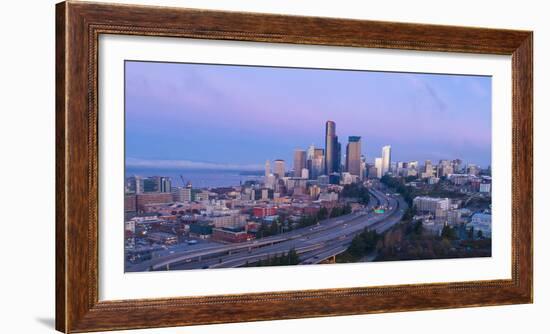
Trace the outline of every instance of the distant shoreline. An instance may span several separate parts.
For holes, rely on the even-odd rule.
[[[151,168],[134,168],[130,167],[125,169],[125,177],[136,176],[146,177],[155,176],[163,176],[170,177],[173,186],[185,186],[189,181],[194,188],[235,187],[247,181],[258,180],[263,176],[263,171],[240,171],[218,170],[198,170]]]

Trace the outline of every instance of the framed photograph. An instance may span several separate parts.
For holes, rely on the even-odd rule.
[[[532,151],[532,31],[523,31],[170,8],[65,1],[56,7],[56,328],[63,333],[387,312],[526,303],[532,303]]]

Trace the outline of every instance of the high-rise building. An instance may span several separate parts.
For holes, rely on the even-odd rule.
[[[173,187],[171,192],[172,192],[173,197],[174,201],[179,202],[190,202],[192,199],[192,188],[190,187]]]
[[[430,178],[434,176],[434,168],[432,163],[431,160],[426,160],[424,166],[424,171],[425,172],[421,173],[421,178],[425,179],[426,178]]]
[[[125,192],[128,193],[139,194],[143,193],[143,179],[139,176],[131,176],[126,179],[126,183]]]
[[[301,177],[302,171],[306,166],[306,151],[305,151],[301,149],[296,149],[294,152],[294,166],[293,164],[294,172],[294,176],[297,177]]]
[[[261,199],[264,200],[269,200],[269,189],[265,188],[261,190]]]
[[[462,168],[461,166],[462,164],[462,160],[460,159],[453,159],[451,163],[453,167],[453,173],[460,173]]]
[[[309,146],[307,150],[307,154],[306,159],[309,160],[313,160],[314,155],[315,153],[315,149],[316,149],[314,145],[313,144]]]
[[[474,164],[469,164],[467,167],[467,173],[471,175],[475,175],[475,176],[479,175],[479,170],[480,170],[479,166],[478,166]]]
[[[151,176],[153,177],[148,177],[142,180],[143,188],[139,189],[138,193],[147,192],[156,192],[171,193],[171,181],[169,177],[161,176]],[[138,189],[141,185],[137,185]]]
[[[437,176],[440,177],[445,177],[449,175],[454,173],[454,168],[452,164],[453,163],[448,160],[440,160],[439,163],[437,171],[438,171]]]
[[[265,164],[265,175],[263,175],[267,178],[271,173],[270,162],[268,159]]]
[[[311,179],[317,179],[318,177],[319,176],[324,174],[325,163],[324,150],[321,148],[314,148],[312,157],[310,161],[308,166],[309,170],[310,170],[309,175]]]
[[[360,173],[359,178],[361,181],[364,180],[365,177],[367,172],[367,168],[366,157],[362,155],[360,159]]]
[[[336,152],[335,163],[334,172],[337,173],[341,172],[342,168],[341,157],[342,148],[341,150],[341,144],[338,140],[338,136],[335,137],[335,142]]]
[[[337,170],[337,167],[339,163],[337,160],[338,148],[337,146],[338,144],[336,133],[336,125],[334,121],[326,121],[325,142],[325,174],[329,175]]]
[[[350,136],[348,139],[348,143],[346,149],[346,171],[352,175],[359,176],[361,175],[361,136]]]
[[[391,159],[391,147],[392,146],[388,145],[382,148],[382,176],[389,172],[390,171]]]
[[[383,159],[380,157],[376,158],[375,157],[375,162],[376,176],[377,178],[381,178],[383,175],[382,171],[383,171],[382,167],[383,163]]]
[[[166,193],[172,192],[171,191],[171,181],[169,177],[160,177],[159,180],[159,192]]]
[[[159,190],[159,182],[160,178],[158,177],[150,177],[143,179],[143,192],[158,192]]]
[[[279,178],[283,178],[285,175],[285,161],[281,159],[278,159],[274,161],[274,174]]]
[[[264,183],[266,188],[273,190],[274,189],[276,184],[276,180],[277,180],[275,175],[273,174],[271,174],[266,177]]]

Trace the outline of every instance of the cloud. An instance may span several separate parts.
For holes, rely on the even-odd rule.
[[[434,88],[425,80],[420,77],[416,76],[408,76],[409,79],[415,87],[425,92],[435,106],[439,111],[444,112],[447,110],[447,106],[446,102],[442,99]]]
[[[238,164],[223,164],[204,162],[199,162],[187,160],[162,160],[131,158],[131,157],[126,159],[126,167],[141,168],[175,169],[204,170],[217,170],[240,171],[255,171],[264,169],[262,165],[250,164],[246,164],[242,165]]]

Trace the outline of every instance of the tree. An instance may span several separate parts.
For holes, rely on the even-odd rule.
[[[417,179],[417,176],[411,176],[413,175],[405,177],[405,182],[411,182]]]
[[[358,257],[363,256],[363,255],[365,251],[366,245],[363,239],[360,235],[356,235],[358,236],[355,236],[350,245],[347,251],[353,256]]]
[[[418,220],[420,221],[415,222],[414,225],[414,233],[417,235],[421,235],[423,231],[423,225],[422,221]]]
[[[333,218],[337,217],[342,215],[342,208],[340,207],[333,207],[330,213],[330,217]]]
[[[321,207],[317,215],[319,220],[323,220],[327,218],[328,216],[328,211],[326,207]]]
[[[468,237],[469,239],[473,239],[474,237],[474,229],[475,228],[471,227],[468,230]]]
[[[269,229],[269,234],[272,235],[277,235],[279,231],[278,226],[279,225],[277,220],[276,220],[272,222]]]
[[[350,214],[352,211],[351,205],[348,203],[347,202],[343,209],[343,215]]]
[[[359,203],[363,204],[367,204],[369,200],[369,193],[367,188],[361,184],[359,183],[355,183],[351,184],[345,185],[342,191],[342,196],[345,198],[352,198],[356,199]]]
[[[445,225],[442,230],[441,235],[442,238],[450,240],[456,240],[457,238],[457,234],[455,230],[451,227],[449,225]]]
[[[478,230],[477,235],[478,239],[482,239],[483,237],[483,232],[480,230]]]
[[[365,245],[365,252],[369,252],[375,249],[377,241],[378,241],[379,237],[375,230],[372,231],[368,230],[361,234],[362,239],[363,238]]]
[[[300,260],[298,255],[294,248],[292,248],[288,253],[288,264],[291,265],[295,265],[299,264]]]

